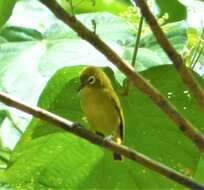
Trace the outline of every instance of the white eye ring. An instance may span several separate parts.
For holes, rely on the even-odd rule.
[[[88,79],[88,83],[91,84],[95,83],[95,79],[96,81],[95,76],[90,76]]]

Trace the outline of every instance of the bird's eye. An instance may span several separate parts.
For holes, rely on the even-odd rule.
[[[95,76],[90,76],[88,79],[88,83],[91,84],[93,84],[95,81]]]

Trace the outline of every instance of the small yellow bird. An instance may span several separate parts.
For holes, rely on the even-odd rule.
[[[91,131],[104,137],[112,137],[112,140],[116,142],[117,144],[121,144],[123,140],[124,132],[124,120],[122,108],[118,97],[112,86],[111,82],[107,75],[103,71],[102,69],[92,66],[88,66],[81,72],[80,79],[80,84],[79,91],[81,91],[81,106],[84,113],[86,117]],[[116,160],[122,160],[122,156],[120,154],[114,153],[112,157]]]

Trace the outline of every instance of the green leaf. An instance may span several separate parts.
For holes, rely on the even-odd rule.
[[[6,116],[7,118],[7,115],[6,110],[0,110],[0,124],[2,124],[2,123],[5,118]]]
[[[87,188],[101,189],[103,188],[120,189],[124,188],[135,189],[146,189],[150,188],[159,189],[169,188],[176,189],[181,188],[181,186],[133,162],[126,159],[122,163],[114,161],[111,153],[71,134],[66,132],[59,128],[38,119],[33,119],[14,151],[8,168],[4,174],[4,182],[16,187],[23,189],[65,189],[70,188],[74,189]],[[168,117],[142,93],[133,88],[131,89],[128,97],[120,97],[124,110],[126,125],[125,140],[124,144],[136,149],[145,154],[193,178],[199,168],[200,153],[191,141],[182,134],[182,133]],[[66,118],[83,123],[82,114],[76,90],[79,85],[79,73],[82,67],[68,67],[58,71],[49,81],[40,98],[38,105],[54,113],[56,113]],[[185,85],[183,84],[173,66],[163,65],[165,66],[158,66],[140,73],[145,77],[160,90],[171,102],[175,104],[179,111],[184,115],[204,133],[204,119],[200,110]],[[113,83],[117,91],[120,95],[121,89],[117,82]],[[200,81],[203,87],[203,80],[196,75],[196,78]]]
[[[4,25],[11,15],[12,13],[12,11],[16,2],[16,0],[5,0],[7,1],[3,0],[0,0],[0,28]]]
[[[175,49],[181,53],[185,50],[186,45],[187,41],[187,31],[186,33],[187,26],[185,22],[177,22],[169,24],[163,26],[162,28],[166,35],[166,36],[171,43]],[[161,48],[159,44],[157,42],[154,36],[155,35],[151,33],[149,34],[148,34],[141,39],[141,46],[144,47],[148,48],[152,50],[153,50],[159,54],[162,53],[160,56],[163,58],[165,58],[166,57],[164,52]],[[167,60],[166,58],[165,61]]]
[[[78,16],[78,17],[82,23],[86,25],[85,26],[93,30],[93,27],[92,20],[94,20],[96,24],[96,34],[106,41],[110,41],[119,42],[119,44],[125,40],[130,40],[130,39],[134,40],[134,38],[132,39],[132,34],[130,30],[129,29],[129,23],[124,19],[118,16],[108,13],[91,13],[87,14],[82,14]],[[110,33],[110,29],[111,27],[111,31]]]
[[[2,148],[0,148],[0,171],[7,167],[7,164],[10,158],[10,154],[11,152],[7,150],[2,150]]]
[[[156,0],[157,5],[159,6],[160,12],[160,16],[165,15],[163,14],[167,13],[169,17],[167,21],[168,22],[174,22],[178,21],[185,20],[187,16],[187,12],[186,7],[177,0],[166,1],[162,0]]]
[[[143,71],[149,68],[159,65],[167,64],[171,64],[172,63],[164,51],[160,46],[152,33],[148,33],[142,37],[140,42],[140,46],[137,57],[135,67],[137,71]],[[187,27],[185,22],[176,22],[174,23],[167,24],[162,27],[166,35],[166,36],[176,50],[181,54],[186,50],[187,46],[187,38],[186,29]],[[134,47],[134,43],[133,45],[134,40],[132,40],[131,44],[128,44],[123,56],[129,63],[131,63]]]
[[[0,110],[0,152],[4,150],[6,151],[12,149],[15,145],[17,140],[19,140],[19,137],[22,133],[20,129],[19,129],[12,116],[8,110],[4,109],[5,110]],[[3,156],[3,153],[0,153],[1,156]]]
[[[194,46],[199,43],[200,35],[196,28],[190,27],[189,27],[187,31],[188,41],[188,48],[190,49]]]
[[[43,39],[43,38],[40,32],[37,31],[32,29],[21,27],[9,26],[11,27],[6,27],[1,30],[0,33],[1,37],[5,38],[8,41],[14,42],[23,41],[41,40]]]
[[[137,61],[136,59],[135,69],[138,71],[143,71],[149,68],[156,66],[165,64],[162,59],[161,59],[157,53],[147,48],[139,48],[138,50]],[[123,57],[130,62],[131,62],[132,57],[134,48],[126,48],[126,52],[125,50]]]
[[[73,7],[73,12],[76,14],[82,13],[99,12],[108,12],[119,15],[119,14],[124,11],[129,7],[127,6],[131,6],[131,5],[130,1],[122,0],[96,0],[98,1],[92,0],[84,0],[82,1],[78,0],[74,0],[72,2],[74,9]],[[62,5],[67,11],[71,12],[69,0],[61,0],[62,4]]]
[[[204,184],[204,171],[203,173],[204,169],[204,161],[203,157],[200,157],[200,159],[198,163],[198,168],[195,174],[195,177],[199,182]]]

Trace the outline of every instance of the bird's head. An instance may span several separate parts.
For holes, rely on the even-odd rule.
[[[81,72],[80,77],[80,86],[78,90],[79,91],[86,87],[95,88],[100,89],[98,88],[103,88],[106,80],[107,80],[107,76],[106,75],[102,70],[103,69],[101,69],[93,66],[89,66],[87,67]]]

